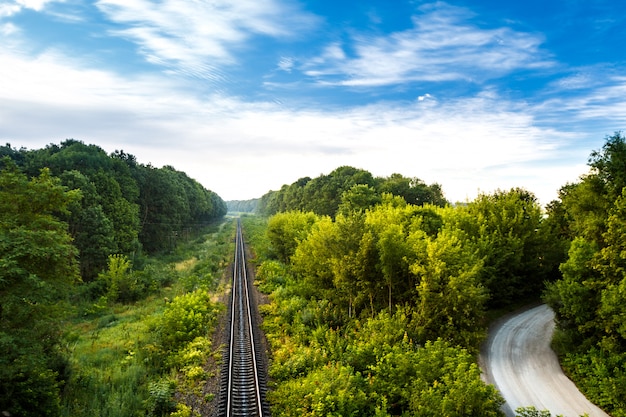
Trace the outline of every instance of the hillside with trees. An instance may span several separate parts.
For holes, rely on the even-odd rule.
[[[439,184],[426,185],[423,181],[417,178],[408,178],[398,174],[394,174],[387,178],[374,178],[371,173],[365,170],[343,165],[327,175],[321,175],[313,179],[306,177],[298,180],[290,185],[284,185],[279,191],[271,191],[262,196],[258,204],[257,210],[259,214],[268,216],[280,212],[296,210],[315,213],[319,215],[335,216],[341,203],[364,209],[381,201],[382,194],[389,193],[403,197],[410,204],[420,205],[428,203],[440,206],[447,204]],[[343,194],[350,190],[350,196]]]
[[[222,216],[227,212],[225,202],[217,195],[186,175],[170,166],[159,168],[138,163],[134,156],[118,150],[108,156],[100,147],[69,139],[59,145],[53,144],[37,150],[13,149],[8,145],[0,148],[0,154],[10,157],[23,173],[30,177],[38,175],[41,169],[47,168],[53,176],[60,178],[60,184],[70,190],[75,189],[80,190],[82,198],[69,206],[67,212],[60,218],[68,223],[70,233],[79,252],[81,275],[87,281],[92,280],[107,265],[108,254],[123,254],[134,258],[144,251],[150,254],[170,249],[181,235],[191,233],[196,226],[204,224]]]

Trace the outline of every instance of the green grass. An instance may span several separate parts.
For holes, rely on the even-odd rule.
[[[71,371],[64,386],[62,402],[64,417],[103,417],[161,415],[169,415],[175,404],[164,404],[157,388],[164,386],[169,387],[169,381],[176,381],[186,374],[179,369],[169,369],[163,365],[167,360],[159,346],[158,332],[155,328],[168,305],[178,296],[194,291],[215,291],[219,284],[222,272],[229,263],[233,248],[232,241],[234,222],[228,221],[221,225],[215,225],[202,236],[179,246],[176,250],[160,259],[147,259],[151,273],[170,273],[174,278],[170,285],[159,289],[147,297],[131,304],[108,304],[82,297],[75,306],[76,314],[68,324],[66,340],[66,349]],[[184,383],[178,388],[183,389],[191,384]],[[190,377],[198,379],[197,372]]]

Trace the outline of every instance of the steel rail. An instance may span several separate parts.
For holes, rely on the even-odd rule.
[[[265,410],[259,375],[257,352],[258,347],[255,342],[255,332],[253,314],[250,299],[248,276],[246,268],[245,249],[240,221],[238,219],[237,226],[230,308],[230,335],[227,353],[227,367],[222,378],[221,411],[220,416],[227,417],[251,416],[266,417],[270,415]]]

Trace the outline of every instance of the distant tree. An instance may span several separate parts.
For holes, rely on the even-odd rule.
[[[339,207],[339,212],[344,215],[348,215],[354,211],[360,211],[362,212],[371,207],[372,207],[381,202],[381,198],[374,188],[365,184],[355,184],[350,189],[343,192],[341,198],[341,203]]]
[[[259,204],[260,199],[256,198],[257,199],[243,200],[231,200],[226,202],[227,208],[229,212],[255,213]]]
[[[407,203],[420,206],[426,204],[431,204],[439,206],[444,206],[448,203],[444,196],[440,185],[436,184],[428,185],[418,178],[411,178],[405,177],[398,173],[394,173],[389,177],[379,179],[380,185],[378,186],[380,193],[389,193],[394,195],[403,197]]]

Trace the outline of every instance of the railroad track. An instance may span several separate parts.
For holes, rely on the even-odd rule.
[[[219,412],[219,417],[270,417],[269,408],[265,400],[266,388],[265,356],[260,343],[260,331],[256,322],[256,308],[246,268],[245,252],[240,220],[237,220],[237,226],[233,278],[229,309],[229,344],[226,348],[221,376]]]

